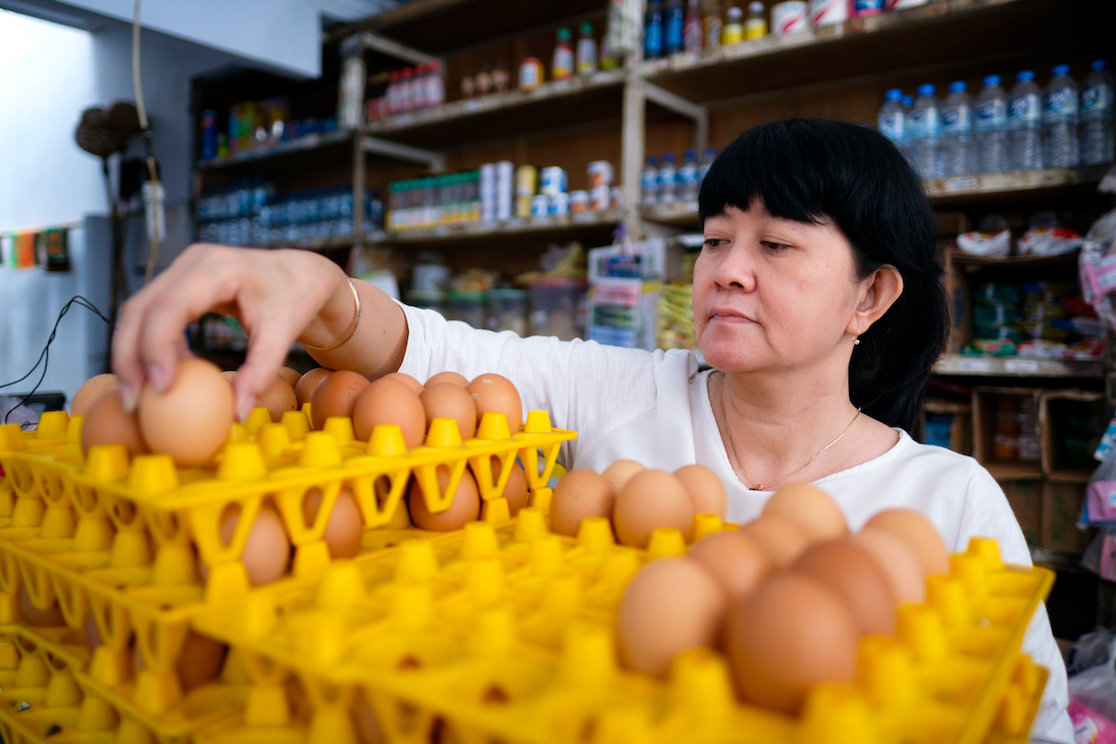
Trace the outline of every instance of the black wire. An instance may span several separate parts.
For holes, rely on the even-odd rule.
[[[115,326],[107,316],[103,313],[88,299],[79,295],[74,295],[60,310],[53,327],[38,359],[29,371],[23,376],[18,379],[0,385],[1,389],[20,383],[32,376],[37,368],[42,365],[41,373],[33,388],[19,402],[5,413],[4,424],[8,423],[9,418],[14,411],[25,404],[37,391],[45,378],[49,362],[49,349],[55,339],[59,324],[72,305],[76,304],[89,310],[103,320],[110,328]]]

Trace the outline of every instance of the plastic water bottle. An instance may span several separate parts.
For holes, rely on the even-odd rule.
[[[911,109],[908,132],[910,137],[912,160],[916,169],[922,178],[926,179],[939,177],[941,171],[940,167],[939,148],[941,132],[941,114],[939,104],[934,94],[936,89],[930,84],[923,84],[918,87],[918,95]]]
[[[1017,82],[1012,91],[1008,106],[1009,145],[1011,168],[1017,170],[1031,170],[1043,167],[1040,130],[1041,116],[1041,92],[1034,80],[1034,71],[1026,70],[1018,73]]]
[[[1078,90],[1076,82],[1069,76],[1069,68],[1066,64],[1053,67],[1053,76],[1046,86],[1042,101],[1043,147],[1043,164],[1048,168],[1074,167],[1079,161],[1077,130],[1078,104]]]
[[[715,159],[717,154],[715,149],[710,147],[705,149],[698,167],[697,176],[697,185],[700,189],[700,185]]]
[[[977,161],[977,171],[983,173],[999,173],[1008,170],[1007,129],[1008,116],[1007,111],[1007,94],[1001,86],[999,75],[989,75],[984,78],[984,87],[976,100],[974,110],[974,130],[976,138]]]
[[[648,156],[641,177],[641,204],[646,205],[655,205],[658,201],[658,159],[654,156]]]
[[[682,0],[667,0],[663,23],[664,29],[663,53],[668,56],[681,52],[684,48],[685,9]]]
[[[662,56],[664,44],[663,33],[663,15],[661,0],[651,0],[646,12],[644,30],[644,58],[648,60],[655,59]]]
[[[658,172],[658,195],[659,203],[669,203],[676,200],[676,161],[673,153],[667,153],[663,155],[662,162]]]
[[[941,109],[942,128],[941,143],[943,175],[947,177],[973,174],[972,113],[971,100],[967,93],[966,83],[962,81],[955,81],[950,84],[950,92]]]
[[[677,177],[678,188],[677,193],[679,200],[692,202],[697,199],[698,177],[699,166],[695,149],[685,150],[683,161],[678,170]]]
[[[1081,144],[1081,162],[1085,165],[1108,163],[1114,159],[1114,118],[1113,79],[1107,68],[1108,64],[1105,59],[1092,62],[1090,74],[1084,80],[1080,98]]]
[[[891,89],[885,92],[885,101],[878,114],[878,130],[900,149],[904,148],[906,144],[907,132],[907,113],[902,104],[902,92],[898,89]]]

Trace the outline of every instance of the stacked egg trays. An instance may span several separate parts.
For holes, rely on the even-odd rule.
[[[43,414],[36,429],[25,433],[16,425],[0,426],[0,696],[12,704],[0,704],[0,733],[5,741],[164,741],[192,739],[199,730],[220,720],[243,715],[252,702],[252,677],[237,673],[239,653],[231,649],[219,681],[184,693],[175,669],[184,642],[203,610],[245,619],[257,612],[260,592],[272,593],[278,585],[317,586],[332,561],[322,535],[339,490],[349,488],[357,503],[364,526],[362,552],[374,553],[407,538],[439,536],[411,528],[402,500],[413,475],[431,512],[447,507],[467,466],[474,473],[482,500],[481,518],[495,522],[510,520],[506,499],[499,497],[518,458],[532,492],[545,492],[561,444],[577,435],[551,426],[546,411],[530,411],[522,429],[512,435],[502,415],[485,414],[475,437],[463,442],[452,419],[434,419],[423,446],[407,450],[397,426],[377,426],[368,442],[355,440],[349,418],[328,419],[322,431],[311,431],[306,411],[287,412],[280,423],[272,423],[265,409],[256,409],[244,425],[235,424],[221,453],[206,467],[177,468],[169,455],[128,456],[122,445],[92,447],[84,458],[80,444],[81,418],[54,411]],[[289,575],[271,584],[252,588],[240,558],[254,518],[265,504],[275,505],[294,550]],[[59,612],[64,623],[56,627],[30,626],[20,614],[28,606],[35,612]],[[302,503],[312,492],[322,505],[311,524],[303,516]],[[239,512],[234,533],[227,544],[220,539],[218,524]],[[450,476],[439,489],[438,470],[447,468]]]

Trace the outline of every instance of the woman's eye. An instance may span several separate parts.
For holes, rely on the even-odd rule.
[[[724,245],[727,241],[722,239],[714,238],[706,238],[703,244],[703,248],[715,248]]]
[[[761,241],[761,245],[766,249],[772,251],[778,251],[789,248],[790,246],[781,243],[770,241]]]

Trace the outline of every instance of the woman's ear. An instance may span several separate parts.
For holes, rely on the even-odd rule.
[[[897,269],[889,265],[885,265],[875,270],[871,276],[866,281],[864,293],[857,307],[854,320],[857,327],[857,333],[863,333],[888,310],[901,294],[903,290],[903,280]]]

